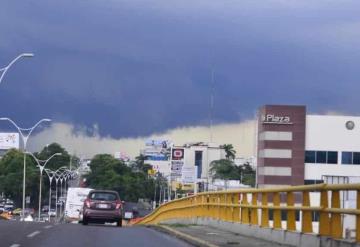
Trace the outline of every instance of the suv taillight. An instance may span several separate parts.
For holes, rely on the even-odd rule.
[[[85,206],[88,208],[90,208],[90,201],[91,200],[87,199],[85,201]]]
[[[120,209],[122,205],[121,201],[116,201],[116,209]]]

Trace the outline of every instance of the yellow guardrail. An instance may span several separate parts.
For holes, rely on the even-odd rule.
[[[316,213],[319,217],[319,229],[318,234],[322,236],[329,236],[336,239],[343,239],[343,219],[342,215],[354,215],[355,221],[356,241],[360,243],[360,184],[319,184],[315,185],[292,186],[257,189],[252,188],[236,190],[200,193],[186,198],[179,199],[166,203],[159,207],[137,224],[156,224],[162,221],[171,219],[192,218],[202,217],[231,222],[254,225],[267,228],[282,229],[282,212],[286,212],[286,226],[284,229],[291,231],[296,231],[296,213],[299,212],[302,216],[300,221],[302,233],[314,233],[313,228],[313,214]],[[350,191],[354,191],[356,195],[356,207],[352,208],[342,208],[341,197]],[[310,200],[311,193],[318,194],[319,198],[319,205],[311,205]],[[269,219],[272,212],[272,221]]]

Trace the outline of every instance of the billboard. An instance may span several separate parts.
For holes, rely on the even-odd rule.
[[[0,133],[0,149],[2,150],[6,150],[14,148],[19,149],[20,146],[19,141],[19,134],[17,133]]]
[[[147,146],[151,146],[165,148],[165,149],[169,147],[170,145],[170,141],[166,140],[146,140],[145,145]]]
[[[198,168],[194,166],[188,167],[184,167],[186,166],[182,167],[181,180],[182,184],[190,184],[195,183],[196,179],[196,168]]]

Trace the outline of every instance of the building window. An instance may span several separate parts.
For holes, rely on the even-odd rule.
[[[316,154],[316,163],[326,163],[326,151],[317,151]]]
[[[305,163],[313,163],[332,164],[337,164],[338,162],[338,152],[334,151],[305,151]]]
[[[202,162],[203,152],[201,151],[195,151],[195,166],[197,167],[198,171],[197,178],[201,178],[202,170]]]
[[[360,165],[360,152],[342,152],[342,164],[347,165]]]
[[[353,164],[358,164],[356,165],[360,164],[360,152],[354,152],[353,155]]]
[[[337,164],[338,162],[338,153],[333,151],[328,151],[327,154],[327,163],[330,164]]]
[[[304,184],[306,185],[319,184],[324,183],[324,180],[311,180],[307,179],[309,180],[304,180]]]
[[[306,151],[305,154],[305,163],[315,163],[316,161],[316,152],[314,151]]]
[[[342,152],[342,164],[352,164],[352,152]]]

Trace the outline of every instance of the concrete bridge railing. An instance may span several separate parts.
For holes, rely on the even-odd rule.
[[[219,222],[224,225],[243,227],[243,232],[246,228],[272,230],[311,235],[319,238],[324,237],[335,240],[350,239],[355,243],[360,243],[360,184],[318,184],[316,185],[292,186],[258,189],[246,189],[227,191],[207,192],[169,202],[161,206],[143,219],[137,224],[158,224],[158,223],[179,221],[205,224],[213,222]]]

